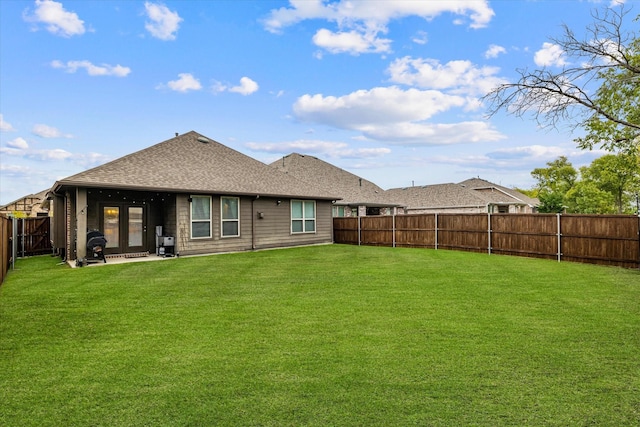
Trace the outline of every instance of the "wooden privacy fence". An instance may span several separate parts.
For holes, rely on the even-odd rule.
[[[617,266],[629,268],[640,268],[640,217],[621,215],[535,214],[433,214],[334,218],[334,242],[347,244],[460,250],[495,254],[512,255]]]
[[[0,215],[0,283],[2,283],[6,275],[11,264],[15,251],[15,257],[22,257],[50,253],[52,250],[50,232],[50,217],[22,218],[8,218]]]

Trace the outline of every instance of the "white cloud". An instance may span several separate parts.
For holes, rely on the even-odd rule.
[[[336,24],[337,32],[324,29],[317,32],[313,39],[314,43],[332,53],[351,53],[390,52],[390,40],[378,38],[378,34],[388,32],[387,26],[390,21],[410,16],[417,16],[426,20],[430,20],[444,13],[450,13],[469,19],[470,28],[479,28],[487,26],[494,14],[486,0],[470,1],[464,0],[430,1],[401,0],[359,1],[339,0],[332,3],[326,3],[321,0],[290,0],[290,6],[272,10],[263,23],[266,30],[275,33],[281,32],[284,28],[308,19],[322,19]]]
[[[202,86],[198,79],[189,73],[180,73],[177,80],[170,81],[166,84],[171,90],[185,93],[191,90],[198,90],[202,89]],[[164,85],[160,85],[155,88],[159,89],[164,87]]]
[[[145,8],[147,16],[150,21],[146,22],[145,27],[153,37],[163,40],[175,40],[176,36],[175,33],[178,31],[180,24],[183,20],[178,14],[177,12],[173,12],[163,5],[149,2],[145,2]]]
[[[0,147],[0,153],[12,156],[21,157],[42,161],[65,160],[73,158],[73,154],[65,150],[61,149],[37,150],[26,148],[4,147]]]
[[[28,22],[39,23],[44,24],[47,31],[53,34],[65,37],[70,37],[76,35],[80,35],[85,32],[84,21],[80,19],[76,13],[66,11],[61,3],[50,0],[36,0],[34,14],[24,14],[23,19]]]
[[[399,83],[407,85],[440,90],[447,90],[454,94],[483,95],[505,81],[496,76],[500,68],[484,66],[480,68],[467,60],[456,60],[443,64],[434,59],[403,57],[392,62],[386,71],[391,75],[390,80],[395,83]]]
[[[320,29],[313,37],[314,44],[333,54],[340,53],[349,53],[353,55],[364,53],[374,53],[391,52],[390,48],[391,40],[378,38],[376,33],[370,32],[363,33],[353,30],[346,32],[342,31],[334,33],[326,29]]]
[[[389,148],[382,147],[372,148],[350,148],[347,143],[342,142],[315,140],[298,140],[292,141],[273,143],[260,143],[252,142],[245,145],[253,151],[276,153],[287,153],[296,152],[306,154],[320,154],[332,158],[371,158],[383,156],[392,152]]]
[[[29,146],[27,142],[24,138],[19,137],[15,139],[8,142],[7,143],[7,147],[8,147],[20,150],[25,150],[29,148]]]
[[[560,46],[556,44],[545,42],[540,50],[537,51],[534,56],[534,61],[536,65],[541,66],[556,66],[561,67],[567,64],[564,57],[564,52]]]
[[[373,139],[389,142],[398,145],[451,145],[455,144],[497,141],[506,137],[491,126],[488,122],[482,121],[465,121],[467,122],[443,123],[401,122],[385,125],[374,125],[361,129],[366,136]]]
[[[0,131],[6,132],[11,131],[15,131],[15,130],[12,125],[4,120],[3,115],[4,114],[0,114]]]
[[[227,91],[241,94],[245,96],[251,94],[255,92],[259,89],[259,85],[254,81],[247,77],[241,77],[239,85],[231,87],[220,82],[214,82],[211,88],[211,90],[215,93]]]
[[[418,31],[418,32],[412,39],[413,42],[420,45],[425,45],[428,41],[428,34],[424,31]]]
[[[475,121],[447,124],[436,124],[426,122],[433,116],[451,109],[464,107],[469,104],[466,98],[454,95],[448,95],[439,91],[411,89],[405,90],[394,86],[374,88],[370,90],[362,90],[340,97],[317,95],[304,95],[295,102],[293,110],[297,118],[303,121],[319,123],[345,129],[358,131],[368,138],[393,143],[423,145],[440,144],[450,144],[466,142],[493,141],[504,138],[502,134],[495,130],[486,122]]]
[[[69,134],[65,134],[56,128],[43,124],[35,124],[32,130],[32,133],[40,137],[45,138],[73,138],[73,135]]]
[[[298,98],[293,107],[295,115],[301,120],[329,124],[342,128],[354,128],[375,123],[391,123],[399,121],[408,121],[425,120],[436,114],[447,110],[453,107],[462,107],[465,102],[464,98],[457,96],[450,96],[437,91],[412,89],[404,90],[392,85],[392,87],[379,87],[368,90],[360,90],[341,97],[317,95],[304,95]]]
[[[249,95],[255,92],[259,89],[259,85],[251,79],[247,77],[242,77],[240,80],[240,85],[232,87],[228,89],[231,92],[239,93],[242,95]]]
[[[86,60],[76,61],[68,61],[67,63],[57,60],[53,60],[50,65],[54,68],[63,69],[69,73],[74,73],[79,69],[85,69],[90,76],[105,76],[126,77],[131,72],[130,68],[119,65],[120,64],[114,66],[107,64],[95,65]]]
[[[54,160],[65,160],[73,157],[73,154],[65,150],[61,149],[53,149],[49,150],[37,150],[33,151],[30,155],[32,158],[45,161]]]
[[[491,44],[485,53],[485,58],[489,59],[490,58],[495,58],[502,54],[506,53],[506,49],[503,47],[498,45],[492,44]]]

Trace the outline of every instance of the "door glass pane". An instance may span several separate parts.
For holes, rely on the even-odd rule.
[[[143,207],[128,207],[128,247],[138,247],[142,246],[143,238]]]
[[[119,247],[119,207],[104,207],[103,212],[104,220],[103,227],[105,238],[107,241],[106,248],[115,248]]]

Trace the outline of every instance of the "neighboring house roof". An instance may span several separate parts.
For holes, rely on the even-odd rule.
[[[94,168],[57,181],[53,189],[56,193],[65,187],[85,187],[212,194],[224,194],[325,199],[335,200],[339,196],[323,187],[300,180],[282,173],[272,167],[221,144],[194,131],[186,133]]]
[[[472,178],[458,183],[461,185],[481,193],[489,200],[493,203],[524,204],[534,207],[539,205],[539,200],[537,199],[531,198],[516,190],[501,186],[479,178]]]
[[[390,189],[386,191],[388,197],[393,200],[402,201],[405,206],[409,209],[421,209],[477,207],[485,207],[490,203],[486,198],[470,189],[458,184],[450,183],[440,184]]]
[[[397,206],[397,204],[389,201],[384,189],[369,181],[312,156],[292,153],[272,163],[271,166],[290,176],[317,183],[330,192],[337,193],[341,199],[335,203],[339,205],[364,206],[362,205],[379,207],[388,206]]]
[[[28,215],[35,214],[39,212],[46,212],[46,210],[41,207],[42,202],[45,198],[48,190],[43,190],[43,191],[25,196],[6,204],[7,205],[0,206],[0,213],[23,212]]]

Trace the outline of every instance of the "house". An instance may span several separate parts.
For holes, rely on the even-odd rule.
[[[502,213],[535,213],[539,204],[539,199],[531,198],[516,190],[501,186],[479,178],[472,178],[461,182],[459,184],[481,194],[489,201],[492,208],[491,212]]]
[[[408,214],[416,213],[528,213],[535,212],[538,204],[537,199],[532,199],[517,191],[500,186],[478,178],[474,178],[458,183],[450,183],[390,189],[385,192],[390,199],[406,205],[404,212]]]
[[[107,239],[105,254],[145,255],[154,251],[188,255],[326,243],[332,243],[332,201],[339,198],[329,191],[288,175],[198,133],[191,131],[97,167],[57,181],[48,193],[54,207],[54,246],[68,261],[87,257],[87,231],[98,229]]]
[[[395,214],[401,206],[397,203],[391,202],[382,188],[369,181],[312,156],[295,153],[292,153],[272,163],[271,166],[293,177],[315,183],[324,187],[326,191],[338,194],[340,198],[333,203],[333,216],[338,217]]]
[[[28,195],[0,207],[0,215],[8,216],[29,217],[44,217],[48,216],[48,210],[42,206],[46,196],[47,190],[44,190],[38,193]]]

